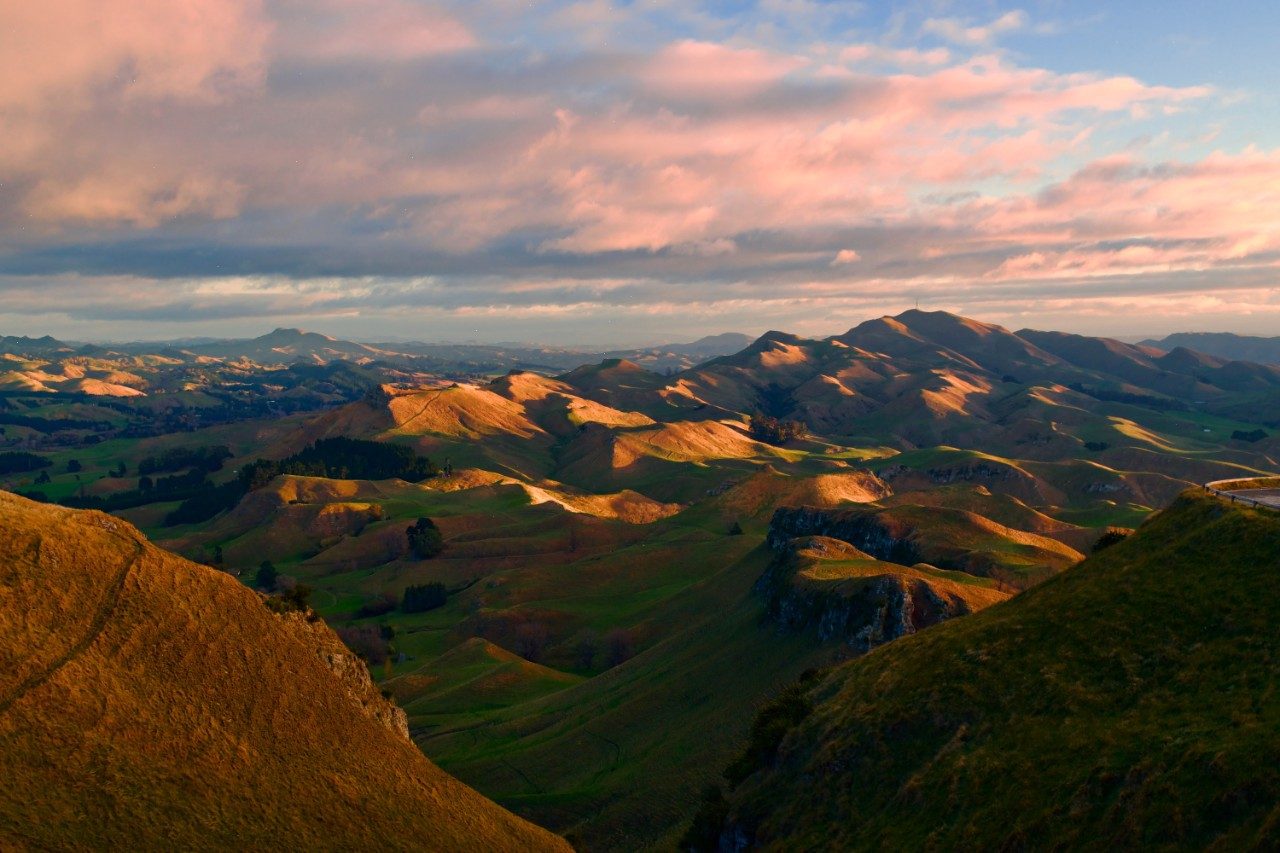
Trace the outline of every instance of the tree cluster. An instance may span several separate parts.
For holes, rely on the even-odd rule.
[[[417,613],[430,611],[444,605],[447,600],[447,590],[443,583],[434,582],[421,585],[410,585],[405,589],[400,602],[400,609],[406,613]]]
[[[342,479],[360,479],[379,480],[397,478],[412,482],[418,482],[440,473],[428,458],[420,456],[408,446],[340,437],[335,437],[318,441],[285,460],[258,460],[245,467],[239,476],[250,491],[263,487],[276,477],[283,474]]]
[[[222,469],[224,461],[231,458],[232,454],[228,447],[219,445],[211,447],[180,448],[171,448],[155,456],[146,457],[139,463],[137,471],[139,475],[179,471],[186,469],[195,469],[206,472],[214,472]]]
[[[165,518],[166,526],[204,521],[233,506],[247,493],[266,486],[276,477],[283,474],[345,479],[382,479],[399,478],[415,483],[439,473],[428,457],[419,456],[411,447],[342,437],[318,440],[300,452],[283,460],[257,460],[241,469],[236,479],[219,486],[206,488],[186,500]]]
[[[763,442],[776,445],[784,444],[794,439],[804,438],[808,433],[806,425],[802,422],[797,420],[784,420],[760,414],[750,416],[749,432],[752,437]]]
[[[0,452],[0,474],[20,473],[38,470],[53,465],[50,460],[40,455],[22,451]]]

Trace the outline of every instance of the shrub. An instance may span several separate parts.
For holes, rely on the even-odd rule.
[[[357,612],[357,618],[365,618],[381,616],[395,611],[399,605],[399,601],[395,593],[387,593],[361,605]]]
[[[1251,431],[1235,430],[1232,434],[1231,438],[1235,440],[1253,443],[1260,441],[1268,437],[1268,435],[1263,429],[1256,429]]]
[[[760,711],[751,727],[747,750],[723,772],[726,779],[734,788],[757,770],[763,768],[774,759],[778,748],[787,733],[812,713],[813,707],[807,696],[807,691],[817,675],[810,671],[802,675],[799,681],[786,687],[776,699]]]
[[[1109,547],[1125,540],[1131,533],[1127,530],[1116,528],[1108,528],[1095,543],[1092,548],[1092,553],[1097,553]]]
[[[593,631],[586,631],[579,640],[575,647],[575,666],[579,669],[588,670],[593,667],[598,649],[599,639]]]
[[[618,628],[612,630],[605,635],[606,661],[608,667],[612,668],[630,659],[635,653],[635,641],[630,631]]]
[[[388,659],[391,649],[389,643],[378,626],[369,625],[338,627],[335,632],[350,651],[372,664],[384,663]]]
[[[444,605],[447,600],[447,592],[445,586],[437,581],[429,584],[408,586],[404,591],[400,606],[402,611],[408,613],[416,613],[429,611]]]
[[[305,613],[309,611],[309,597],[312,591],[309,586],[302,584],[295,584],[293,587],[277,595],[270,596],[265,603],[268,608],[276,613],[299,612]]]
[[[255,586],[260,589],[270,592],[275,590],[278,581],[279,573],[272,563],[268,560],[264,560],[260,565],[255,576]]]
[[[719,849],[719,839],[726,819],[729,813],[729,805],[718,785],[708,785],[704,790],[700,806],[691,825],[680,841],[678,849],[695,853],[711,853]]]

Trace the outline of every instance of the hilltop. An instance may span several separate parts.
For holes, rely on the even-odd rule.
[[[1240,335],[1229,333],[1175,333],[1160,339],[1143,340],[1142,345],[1169,351],[1183,348],[1226,360],[1254,362],[1268,364],[1280,364],[1280,337],[1268,337]]]
[[[732,849],[841,849],[1184,848],[1233,850],[1271,848],[1280,836],[1280,755],[1276,739],[1280,709],[1275,690],[1280,643],[1274,628],[1276,585],[1273,569],[1280,514],[1242,508],[1190,491],[1128,538],[1034,589],[974,615],[909,636],[837,668],[774,706],[773,719],[789,719],[795,727],[785,737],[754,741],[749,774],[724,804],[711,800],[702,825],[718,823]]]
[[[309,621],[300,613],[277,615],[232,578],[154,548],[132,527],[103,513],[52,508],[0,493],[0,664],[0,847],[106,847],[208,849],[242,846],[252,838],[309,849],[365,848],[488,850],[568,849],[559,839],[515,817],[437,769],[408,740],[403,713],[383,699],[360,664],[322,622]]]

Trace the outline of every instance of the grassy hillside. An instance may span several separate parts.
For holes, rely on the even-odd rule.
[[[1280,369],[1072,336],[1020,333],[938,312],[916,312],[870,321],[826,341],[772,331],[739,351],[669,375],[617,357],[549,376],[505,370],[526,356],[469,353],[466,371],[424,372],[444,355],[359,347],[289,331],[217,353],[106,356],[100,366],[52,355],[15,360],[7,369],[48,374],[111,369],[140,376],[146,396],[122,398],[0,390],[0,447],[11,453],[0,486],[60,500],[103,499],[170,549],[257,585],[260,571],[313,587],[312,603],[406,710],[412,737],[447,770],[499,802],[594,849],[670,848],[697,807],[699,789],[734,757],[759,706],[808,667],[834,663],[936,620],[969,614],[1067,569],[1111,526],[1133,528],[1192,483],[1268,473],[1280,467],[1276,406]],[[301,469],[258,485],[235,506],[207,520],[167,525],[177,501],[161,477],[200,476],[200,467],[161,470],[146,462],[186,448],[226,448],[230,455],[208,480],[225,484],[261,459],[284,460],[321,438],[365,438],[411,448],[451,473],[418,481],[331,479],[389,473]],[[847,552],[831,542],[774,577],[786,542],[761,543],[779,507],[816,507],[832,525],[788,533],[835,536],[861,550]],[[412,550],[406,530],[429,517],[443,539],[443,552],[427,557]],[[444,589],[445,601],[427,612],[406,605],[410,587]],[[274,370],[234,357],[267,344],[289,366]],[[93,578],[67,577],[68,601],[97,601]],[[958,665],[935,661],[934,676]]]
[[[1006,603],[895,642],[834,670],[774,718],[804,718],[770,759],[764,749],[756,771],[731,794],[725,831],[733,838],[769,849],[953,849],[1086,848],[1273,849],[1280,837],[1280,635],[1275,631],[1278,513],[1245,509],[1189,491],[1127,540]]]
[[[758,548],[665,603],[660,617],[671,622],[660,641],[619,666],[552,694],[469,720],[459,715],[419,737],[423,750],[451,772],[518,813],[564,834],[584,850],[671,850],[698,804],[698,793],[733,755],[760,703],[807,668],[832,662],[834,649],[810,636],[784,632],[762,622],[764,602],[750,590],[771,559],[766,549]]]
[[[106,514],[55,509],[0,492],[0,779],[0,848],[224,849],[258,845],[319,849],[368,848],[490,850],[566,849],[562,841],[506,812],[435,767],[408,740],[402,713],[383,699],[363,668],[322,622],[270,612],[257,595],[221,573],[193,564],[149,545],[134,528]]]

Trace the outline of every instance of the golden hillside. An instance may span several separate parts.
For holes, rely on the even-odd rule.
[[[256,594],[220,573],[152,547],[132,526],[102,513],[54,508],[0,492],[0,778],[0,849],[204,849],[225,848],[513,850],[568,849],[563,841],[507,812],[438,769],[408,740],[403,713],[383,699],[364,669],[322,622],[269,612]]]

